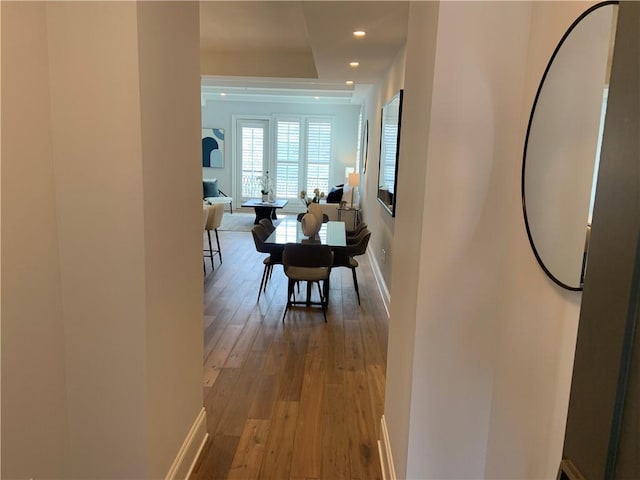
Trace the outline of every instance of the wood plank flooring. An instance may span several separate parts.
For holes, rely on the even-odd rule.
[[[264,254],[256,253],[250,232],[219,231],[224,264],[216,262],[213,274],[209,262],[204,283],[204,360],[203,391],[210,439],[192,475],[193,479],[356,479],[369,480],[382,478],[378,456],[379,421],[383,412],[387,339],[387,317],[366,255],[359,257],[358,276],[362,304],[358,306],[350,269],[338,268],[332,272],[328,323],[324,322],[320,308],[297,308],[289,311],[283,324],[282,319],[286,297],[286,279],[280,266],[276,266],[266,291],[257,303],[257,292],[262,273]]]

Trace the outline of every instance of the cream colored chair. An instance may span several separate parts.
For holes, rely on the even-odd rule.
[[[206,229],[209,213],[209,205],[207,204],[203,204],[203,232],[207,230]],[[206,264],[203,258],[203,268],[205,275],[206,273]]]
[[[208,212],[207,221],[205,225],[205,230],[207,234],[209,249],[204,251],[204,257],[207,257],[211,259],[212,271],[214,268],[214,261],[213,259],[216,254],[218,255],[221,263],[222,263],[222,258],[219,239],[218,230],[217,230],[220,226],[224,212],[224,204],[216,204],[208,206]],[[217,246],[217,250],[212,248],[211,231],[215,232]]]
[[[332,250],[328,245],[289,243],[284,247],[282,261],[284,268],[284,272],[288,279],[288,288],[287,301],[282,319],[283,323],[290,307],[297,306],[304,306],[319,305],[322,309],[324,319],[327,323],[326,312],[327,308],[329,291],[329,280],[334,257]],[[294,286],[302,281],[307,282],[307,301],[295,301]],[[311,286],[314,282],[318,285],[319,301],[315,302],[310,301]],[[323,284],[321,289],[320,282]]]

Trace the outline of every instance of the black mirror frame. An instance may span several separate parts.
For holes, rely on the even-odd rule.
[[[389,213],[392,217],[396,216],[397,189],[398,177],[398,170],[400,147],[401,130],[402,122],[403,98],[404,90],[400,89],[398,93],[391,98],[382,108],[381,114],[380,135],[379,163],[378,176],[378,185],[377,200]],[[396,156],[395,163],[393,195],[390,205],[381,198],[380,190],[380,183],[382,162],[383,134],[385,110],[388,106],[397,96],[399,102],[398,111],[397,133],[396,144]]]
[[[595,10],[608,5],[618,5],[620,0],[606,0],[593,5],[586,10],[571,24],[558,43],[553,52],[546,66],[536,92],[530,114],[527,127],[524,144],[521,177],[521,197],[523,214],[526,231],[529,242],[537,262],[548,277],[559,286],[570,291],[583,291],[583,285],[577,286],[568,285],[556,277],[545,264],[540,255],[535,245],[532,234],[527,214],[525,195],[525,175],[528,144],[533,120],[541,92],[550,69],[560,49],[563,45],[567,38],[583,19]]]

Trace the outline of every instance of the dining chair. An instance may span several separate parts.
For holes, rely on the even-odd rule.
[[[203,232],[206,231],[206,227],[208,219],[209,213],[209,205],[207,204],[203,204]],[[203,269],[206,276],[206,264],[203,256]]]
[[[274,265],[282,264],[282,259],[284,247],[283,245],[271,245],[265,244],[265,241],[270,234],[263,225],[260,223],[253,226],[251,231],[256,250],[261,253],[266,253],[270,255],[263,259],[264,268],[259,290],[257,301],[259,301],[262,291],[266,292],[266,288],[268,281],[271,277]]]
[[[222,218],[224,213],[224,204],[213,204],[208,207],[208,214],[207,221],[205,225],[205,230],[207,234],[209,247],[208,250],[204,250],[204,257],[211,258],[212,271],[214,268],[214,261],[213,259],[216,254],[218,255],[221,263],[222,263],[222,258],[219,237],[217,229],[220,227]],[[218,248],[213,250],[211,238],[211,231],[215,232],[217,247]]]
[[[273,224],[272,220],[269,218],[261,218],[259,222],[265,229],[266,230],[268,235],[269,235],[274,231],[276,227]]]
[[[327,306],[330,274],[334,255],[332,249],[328,245],[288,243],[284,248],[282,260],[284,272],[288,279],[287,300],[282,319],[284,323],[288,309],[293,306],[303,305],[307,306],[316,305],[321,306],[325,322],[327,322],[326,311]],[[312,302],[310,298],[310,288],[307,289],[307,301],[296,301],[294,287],[297,283],[305,281],[309,288],[313,283],[317,283],[320,302]],[[322,281],[322,289],[320,284]]]
[[[359,265],[357,260],[353,257],[364,254],[370,239],[371,233],[368,229],[364,229],[358,237],[358,241],[345,247],[334,247],[334,256],[333,267],[346,267],[351,269],[355,288],[358,300],[358,304],[360,305],[359,289],[357,279],[356,269]]]
[[[360,222],[355,229],[346,231],[346,236],[349,237],[354,237],[361,233],[360,232],[368,227],[368,225],[364,222]]]
[[[346,241],[347,245],[354,245],[360,243],[366,234],[366,232],[370,231],[365,227],[364,229],[360,230],[357,234],[353,235],[346,234]]]

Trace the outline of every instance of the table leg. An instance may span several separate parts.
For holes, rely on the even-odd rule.
[[[255,206],[254,209],[256,216],[255,221],[254,219],[254,224],[258,224],[261,219],[266,218],[271,218],[275,219],[275,208],[271,207],[261,206]]]

